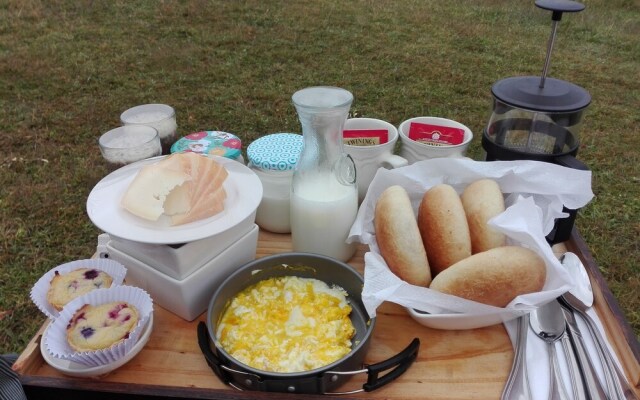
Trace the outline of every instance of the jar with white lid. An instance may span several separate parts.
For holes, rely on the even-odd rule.
[[[290,217],[290,190],[293,173],[303,145],[302,135],[291,133],[276,133],[261,137],[253,142],[247,147],[248,165],[260,179],[263,185],[263,197],[256,213],[256,223],[263,229],[277,233],[287,233],[291,232]]]

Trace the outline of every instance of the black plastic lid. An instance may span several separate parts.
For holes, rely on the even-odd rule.
[[[587,107],[591,101],[591,96],[585,89],[569,82],[548,77],[545,81],[544,88],[539,87],[540,81],[540,77],[536,76],[524,76],[522,77],[513,77],[504,79],[497,82],[492,86],[492,93],[495,98],[504,103],[518,108],[536,111],[555,113],[579,111]]]
[[[552,20],[556,21],[560,21],[562,16],[562,12],[571,12],[569,13],[584,11],[585,5],[574,1],[568,0],[536,0],[535,3],[536,6],[542,9],[553,11]]]

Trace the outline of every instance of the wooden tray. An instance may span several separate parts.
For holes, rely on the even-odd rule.
[[[207,365],[197,343],[196,334],[197,323],[205,318],[206,313],[190,323],[156,305],[154,330],[145,348],[127,364],[101,378],[76,378],[63,375],[48,365],[40,354],[40,340],[47,322],[30,342],[12,368],[19,373],[26,392],[36,398],[113,398],[115,393],[120,398],[157,398],[170,397],[207,399],[282,398],[285,394],[271,393],[242,392],[222,384]],[[384,360],[398,353],[416,337],[420,339],[421,345],[417,360],[402,376],[388,385],[372,392],[349,395],[349,398],[398,399],[499,399],[504,384],[509,373],[513,357],[512,346],[503,325],[464,331],[446,331],[427,328],[414,322],[402,307],[386,302],[378,310],[377,323],[365,362],[374,363]],[[596,308],[629,378],[637,393],[640,382],[640,352],[638,342],[597,268],[592,257],[579,234],[574,230],[571,240],[553,249],[560,253],[567,249],[576,253],[587,266],[595,284]],[[290,236],[260,232],[257,253],[259,257],[291,250]],[[344,391],[362,388],[366,376],[356,376],[339,389]],[[349,264],[362,272],[365,247],[361,246]],[[311,399],[321,396],[304,396]]]

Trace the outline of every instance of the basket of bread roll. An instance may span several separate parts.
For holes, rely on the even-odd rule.
[[[574,284],[573,278],[565,271],[546,240],[546,236],[553,227],[555,219],[564,217],[563,208],[579,209],[592,200],[591,173],[536,161],[510,161],[480,162],[464,158],[445,158],[421,161],[406,167],[391,170],[379,169],[369,188],[350,233],[349,240],[362,242],[370,247],[365,256],[365,281],[362,298],[369,315],[374,317],[377,309],[385,300],[402,305],[415,320],[426,326],[441,329],[471,329],[509,321],[531,311],[571,289]]]

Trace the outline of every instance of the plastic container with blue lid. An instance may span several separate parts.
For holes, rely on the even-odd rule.
[[[303,146],[302,135],[293,133],[275,133],[258,138],[247,147],[248,165],[259,177],[263,185],[263,197],[256,214],[256,223],[263,229],[278,233],[287,233],[291,232],[290,221],[290,191],[292,176]]]
[[[171,147],[171,153],[189,152],[193,152],[220,156],[228,158],[244,163],[241,151],[242,144],[240,139],[236,135],[221,131],[202,131],[192,133],[176,141]]]

